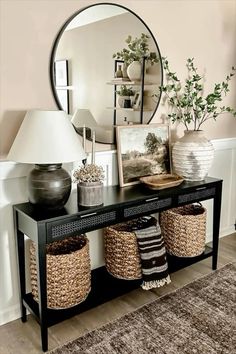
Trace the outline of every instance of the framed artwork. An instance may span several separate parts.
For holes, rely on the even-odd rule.
[[[69,114],[69,90],[65,89],[59,89],[55,90],[57,91],[58,100],[59,100],[62,110]]]
[[[148,125],[134,125],[120,126],[116,127],[117,141],[118,169],[119,169],[119,182],[121,187],[134,184],[139,183],[140,177],[155,175],[167,174],[171,172],[170,145],[170,130],[168,125],[162,124],[150,124]]]
[[[57,60],[59,61],[55,61],[55,85],[56,87],[61,86],[68,86],[68,60]]]

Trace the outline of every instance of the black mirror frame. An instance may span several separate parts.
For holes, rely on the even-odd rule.
[[[50,79],[50,83],[54,98],[59,109],[59,110],[63,110],[63,109],[57,95],[55,82],[54,77],[55,79],[54,70],[54,63],[55,55],[59,41],[65,29],[70,22],[79,14],[89,8],[99,5],[110,5],[119,7],[124,9],[132,14],[137,17],[146,28],[149,32],[156,46],[160,59],[161,82],[160,86],[162,87],[163,85],[163,68],[160,50],[156,40],[152,32],[142,19],[136,13],[124,6],[119,4],[111,3],[107,2],[103,2],[101,3],[97,3],[84,7],[70,16],[60,29],[56,36],[56,38],[53,45],[50,57],[49,72]],[[147,123],[145,124],[150,124],[155,114],[160,103],[162,92],[160,89],[160,93],[159,98],[156,104],[156,106],[151,117]],[[98,140],[97,143],[106,144],[112,145],[110,143],[102,142],[98,142]]]

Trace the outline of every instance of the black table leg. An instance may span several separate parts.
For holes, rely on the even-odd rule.
[[[17,229],[16,232],[16,236],[18,256],[18,263],[20,282],[20,293],[21,297],[20,301],[21,309],[21,318],[22,322],[26,322],[27,319],[26,314],[26,308],[23,303],[23,299],[25,294],[26,294],[25,269],[25,252],[24,235],[22,232]]]
[[[221,204],[222,184],[223,183],[219,183],[217,186],[216,192],[213,203],[213,250],[212,265],[212,269],[215,270],[217,269],[218,248],[219,242],[219,234],[220,224]]]
[[[38,245],[36,245],[37,272],[38,276],[38,284],[39,306],[39,312],[41,331],[42,350],[47,352],[48,348],[48,337],[47,314],[47,292],[46,269],[46,238],[45,225],[39,226],[38,231]]]

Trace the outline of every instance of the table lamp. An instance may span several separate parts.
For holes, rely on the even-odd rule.
[[[102,143],[106,143],[113,144],[114,142],[114,131],[113,127],[109,126],[100,126],[95,119],[89,109],[77,109],[74,113],[72,117],[71,122],[74,126],[77,132],[81,135],[83,134],[83,126],[87,127],[86,128],[86,138],[92,140],[92,131],[96,131],[96,141]]]
[[[28,177],[28,183],[29,201],[39,207],[49,209],[58,209],[62,208],[68,199],[71,191],[71,178],[67,171],[62,168],[62,163],[77,161],[83,160],[86,156],[79,139],[66,113],[62,111],[54,111],[32,110],[27,112],[20,128],[7,157],[8,160],[30,164],[35,164],[35,168],[30,173]]]

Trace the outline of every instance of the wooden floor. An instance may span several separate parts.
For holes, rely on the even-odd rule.
[[[172,291],[189,283],[198,278],[211,272],[211,257],[205,260],[172,274],[171,277],[172,283],[158,290],[145,291],[140,288],[110,302],[76,316],[68,320],[49,328],[49,348],[50,350],[62,344],[78,337],[85,333],[103,325],[129,312],[130,312],[168,292]],[[13,321],[0,327],[0,354],[32,354],[41,353],[40,327],[30,314],[27,322],[23,324],[20,320]],[[218,263],[218,268],[228,263],[236,260],[236,233],[220,239],[220,243]]]

